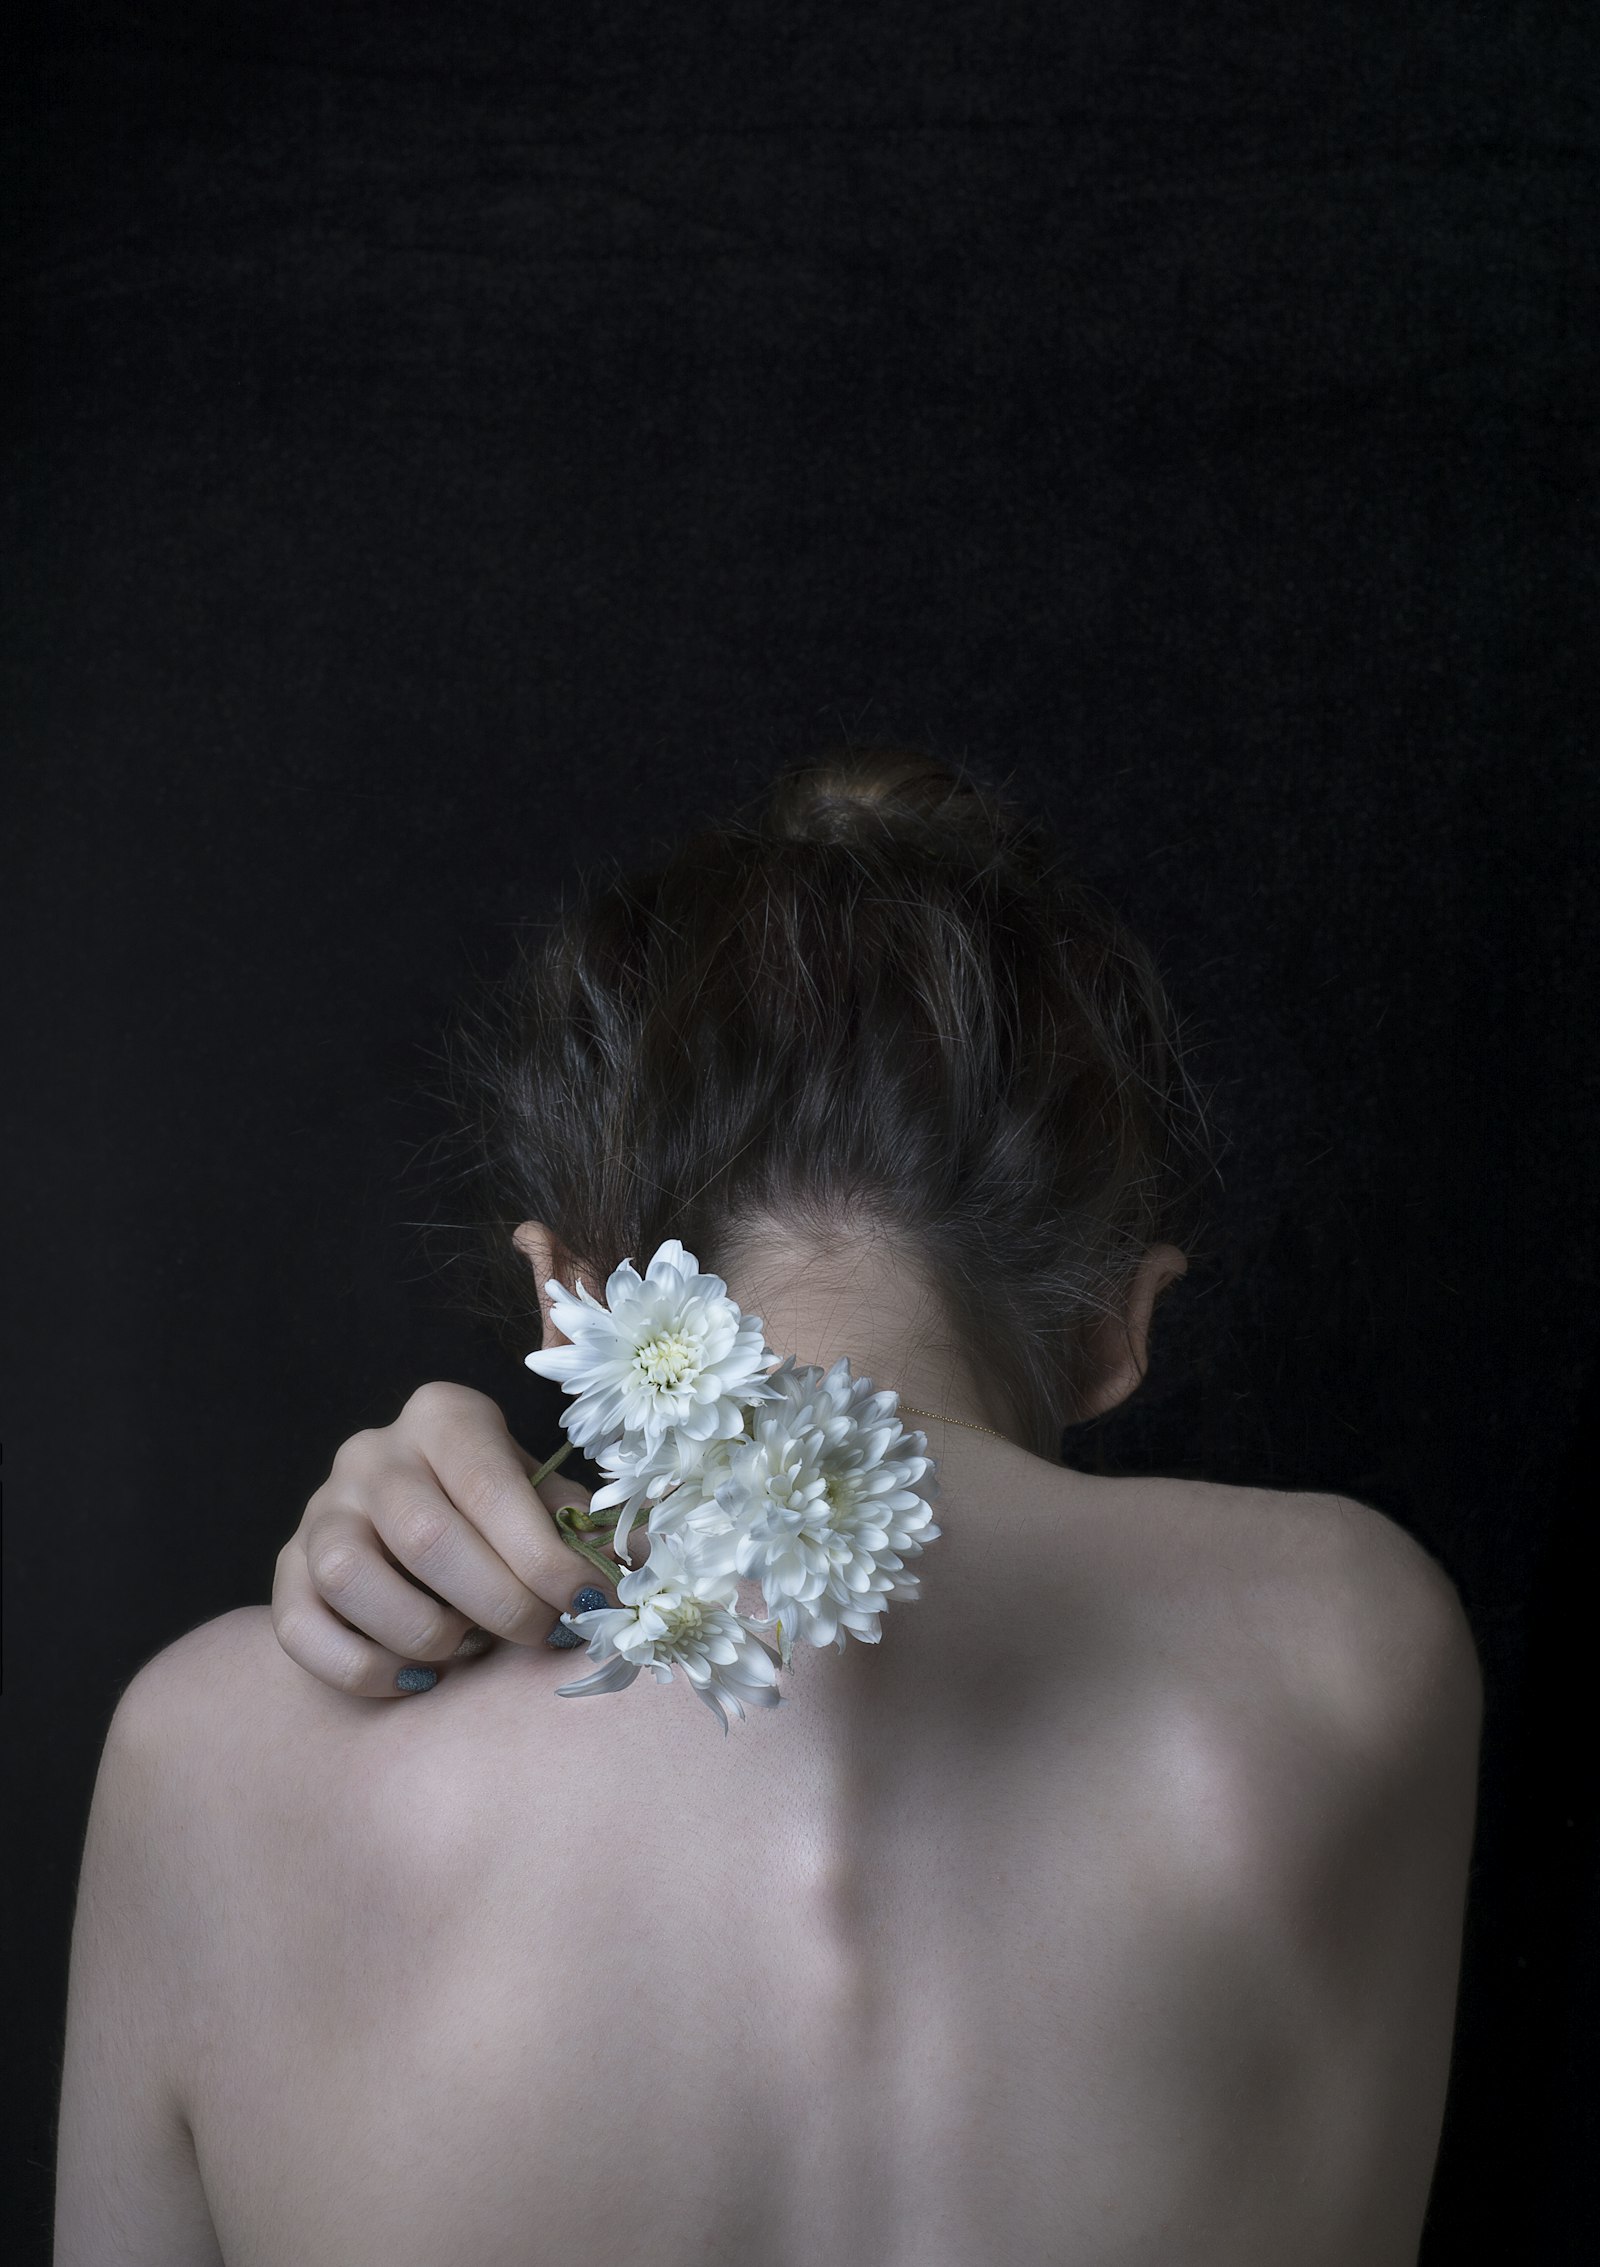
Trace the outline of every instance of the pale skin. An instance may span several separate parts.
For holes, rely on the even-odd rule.
[[[1391,1521],[1347,1499],[1081,1475],[946,1419],[1005,1429],[1003,1393],[953,1353],[915,1270],[887,1246],[812,1251],[770,1237],[728,1287],[776,1348],[868,1374],[920,1408],[942,1487],[921,1598],[887,1614],[882,1645],[797,1655],[784,1706],[721,1737],[681,1686],[571,1702],[554,1695],[586,1662],[542,1640],[591,1569],[559,1541],[550,1514],[584,1493],[557,1471],[540,1489],[495,1404],[461,1387],[424,1388],[393,1426],[348,1442],[279,1562],[272,1607],[229,1614],[171,1646],[134,1679],[107,1742],[80,1890],[63,2091],[56,2263],[501,2262],[570,2258],[845,2263],[1398,2267],[1415,2259],[1447,2085],[1483,1692],[1470,1635],[1448,1579]],[[1101,1349],[1101,1406],[1113,1407],[1144,1374],[1154,1302],[1185,1262],[1158,1245]],[[517,1234],[537,1280],[605,1282],[530,1221]],[[439,1687],[384,1709],[398,1666],[440,1662]],[[449,1661],[473,1625],[502,1638],[480,1659]]]

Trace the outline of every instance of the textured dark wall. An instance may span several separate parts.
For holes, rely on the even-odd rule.
[[[1166,1306],[1150,1384],[1079,1459],[1355,1493],[1416,1532],[1456,1577],[1480,1639],[1489,1709],[1456,2071],[1425,2257],[1577,2259],[1593,2072],[1593,1603],[1574,1578],[1578,1500],[1596,1451],[1576,1414],[1594,1357],[1593,645],[1595,45],[1587,10],[1432,0],[1406,7],[987,6],[710,8],[151,5],[38,12],[16,188],[37,384],[13,440],[6,975],[9,1894],[25,1970],[14,2193],[44,2258],[68,1928],[92,1776],[110,1711],[135,1668],[184,1629],[269,1592],[274,1554],[340,1442],[437,1374],[493,1392],[525,1439],[551,1442],[558,1398],[447,1310],[417,1245],[428,1050],[460,989],[575,869],[725,807],[790,754],[845,735],[915,737],[1011,774],[1164,957],[1228,1135],[1211,1258]]]

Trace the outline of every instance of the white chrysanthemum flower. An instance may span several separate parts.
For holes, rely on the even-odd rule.
[[[675,1540],[694,1565],[722,1575],[738,1575],[738,1551],[742,1530],[737,1517],[726,1508],[720,1497],[732,1459],[744,1443],[718,1443],[719,1454],[696,1480],[679,1488],[651,1506],[648,1522],[653,1551],[655,1537],[665,1535]]]
[[[729,1457],[736,1442],[748,1437],[745,1424],[738,1435],[705,1441],[688,1439],[676,1429],[669,1429],[653,1453],[646,1454],[641,1435],[629,1434],[598,1458],[602,1471],[614,1475],[591,1496],[590,1509],[598,1514],[621,1505],[612,1546],[617,1558],[627,1564],[627,1545],[632,1526],[647,1506],[650,1532],[686,1530],[688,1507],[702,1504],[729,1474]],[[713,1501],[710,1508],[715,1518],[703,1513],[694,1531],[708,1534],[728,1525]]]
[[[732,1578],[695,1565],[676,1536],[662,1535],[653,1541],[650,1561],[622,1576],[617,1585],[618,1607],[562,1614],[561,1621],[589,1640],[589,1657],[603,1665],[587,1678],[556,1688],[558,1696],[580,1696],[625,1690],[647,1666],[658,1683],[670,1682],[675,1668],[681,1668],[694,1691],[718,1717],[726,1735],[732,1711],[743,1720],[745,1705],[766,1709],[781,1705],[773,1657],[736,1612],[737,1586]]]
[[[939,1491],[923,1434],[907,1434],[894,1413],[897,1395],[873,1390],[870,1378],[852,1379],[844,1356],[827,1371],[786,1358],[769,1375],[778,1398],[748,1411],[746,1440],[730,1444],[729,1477],[716,1488],[716,1500],[737,1530],[733,1569],[760,1580],[770,1622],[776,1621],[782,1665],[788,1667],[796,1638],[843,1651],[847,1632],[871,1644],[882,1635],[877,1622],[887,1602],[920,1596],[920,1577],[905,1572],[905,1563],[939,1535],[929,1500]]]
[[[572,1398],[561,1419],[575,1445],[592,1452],[637,1432],[642,1455],[652,1455],[670,1428],[696,1443],[739,1434],[746,1402],[766,1398],[763,1375],[771,1353],[763,1343],[761,1317],[742,1316],[720,1276],[700,1274],[697,1261],[676,1238],[662,1242],[642,1279],[627,1259],[608,1277],[604,1304],[580,1284],[576,1298],[554,1279],[546,1283],[555,1321],[572,1343],[525,1356],[527,1367],[562,1384]]]
[[[662,1243],[642,1280],[627,1260],[607,1279],[607,1304],[550,1281],[553,1313],[570,1344],[524,1357],[529,1367],[561,1382],[572,1401],[561,1419],[573,1443],[591,1452],[606,1478],[588,1508],[616,1514],[612,1550],[623,1567],[616,1606],[561,1618],[589,1644],[596,1672],[557,1691],[566,1696],[625,1690],[645,1666],[663,1683],[678,1666],[727,1731],[731,1713],[777,1705],[776,1668],[789,1666],[797,1639],[844,1649],[847,1634],[875,1644],[885,1604],[920,1596],[920,1581],[905,1565],[942,1532],[932,1521],[931,1499],[939,1493],[924,1434],[902,1428],[895,1394],[851,1376],[847,1357],[827,1369],[779,1358],[763,1343],[760,1317],[747,1317],[675,1238]],[[626,1564],[627,1537],[642,1511],[647,1516],[652,1555],[642,1568]],[[737,1612],[739,1580],[760,1582],[766,1617]],[[757,1634],[775,1626],[780,1662],[776,1664]]]

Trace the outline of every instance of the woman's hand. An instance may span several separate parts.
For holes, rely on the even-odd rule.
[[[401,1697],[396,1675],[409,1664],[447,1664],[473,1631],[468,1654],[487,1650],[494,1637],[529,1646],[542,1644],[579,1589],[601,1584],[594,1566],[562,1540],[551,1514],[567,1503],[587,1508],[591,1491],[555,1472],[536,1491],[531,1481],[540,1464],[510,1435],[500,1408],[484,1394],[463,1385],[432,1381],[416,1389],[392,1425],[360,1432],[345,1441],[277,1561],[271,1608],[277,1640],[299,1666],[344,1693],[365,1697]]]

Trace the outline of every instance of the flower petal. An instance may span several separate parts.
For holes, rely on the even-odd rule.
[[[554,1688],[558,1697],[572,1697],[623,1690],[630,1686],[639,1673],[638,1665],[619,1658],[606,1662],[602,1669],[574,1684],[568,1684]]]

